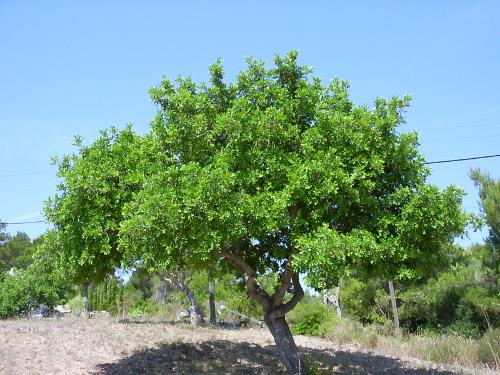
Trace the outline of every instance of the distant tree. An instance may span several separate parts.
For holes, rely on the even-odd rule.
[[[27,234],[22,232],[18,232],[13,236],[6,234],[4,235],[4,239],[0,247],[0,259],[4,264],[4,270],[8,270],[14,267],[17,269],[23,269],[33,262],[32,256],[34,248],[31,240]]]
[[[488,174],[483,172],[479,169],[472,169],[470,173],[471,178],[474,182],[479,191],[481,210],[485,220],[489,228],[489,234],[486,240],[486,246],[477,249],[477,253],[482,261],[482,265],[486,272],[488,278],[497,288],[500,287],[500,179],[495,179]]]
[[[0,318],[5,318],[22,314],[27,313],[30,308],[42,305],[45,305],[50,307],[61,303],[65,298],[70,286],[63,272],[58,266],[57,256],[58,252],[56,248],[57,244],[54,240],[55,233],[48,232],[37,240],[35,245],[36,249],[33,255],[33,262],[25,269],[21,269],[13,276],[6,274],[0,284]]]
[[[7,238],[7,234],[5,230],[7,225],[0,220],[0,247],[2,246],[4,242]]]

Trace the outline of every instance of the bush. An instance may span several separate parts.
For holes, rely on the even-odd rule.
[[[80,314],[83,310],[83,299],[79,294],[68,301],[68,305],[74,315],[79,316]]]
[[[0,319],[26,314],[30,308],[44,305],[52,307],[62,302],[69,289],[69,286],[64,278],[54,267],[53,259],[47,254],[38,254],[36,260],[26,270],[21,270],[14,276],[6,275],[0,285]]]
[[[488,327],[487,318],[494,327],[500,322],[499,298],[492,295],[488,289],[478,285],[474,277],[474,271],[466,268],[462,268],[451,272],[443,273],[435,279],[431,279],[423,286],[409,289],[400,295],[401,301],[399,312],[401,324],[413,332],[425,329],[443,330],[448,333],[468,337],[479,337]]]
[[[478,342],[477,352],[477,356],[480,362],[493,366],[500,370],[500,331],[499,327],[494,329],[489,329],[481,338]]]
[[[339,297],[342,307],[343,315],[357,320],[364,323],[385,323],[390,309],[390,300],[387,293],[384,289],[385,283],[378,280],[366,280],[364,281],[354,278],[342,280]]]
[[[325,305],[318,303],[303,303],[296,306],[296,307],[290,314],[289,319],[290,326],[292,333],[297,334],[317,336],[324,336],[333,328],[338,321],[338,318],[335,312]]]

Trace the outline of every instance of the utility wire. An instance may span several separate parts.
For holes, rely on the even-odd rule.
[[[1,224],[8,225],[17,225],[26,224],[43,223],[48,223],[47,221],[43,220],[39,220],[37,221],[33,221],[15,222],[0,222],[0,226]]]
[[[482,159],[491,158],[500,157],[500,154],[496,154],[494,155],[490,155],[473,157],[465,158],[454,159],[435,161],[429,162],[427,162],[423,163],[428,165],[431,164],[440,164],[445,163],[458,162],[472,160]]]

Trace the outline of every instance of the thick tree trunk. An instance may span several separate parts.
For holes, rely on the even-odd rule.
[[[263,307],[264,313],[264,320],[274,339],[281,359],[290,375],[302,375],[306,374],[306,369],[304,363],[301,358],[287,323],[284,316],[293,309],[304,295],[304,292],[300,282],[299,274],[293,270],[291,263],[292,250],[289,258],[283,267],[278,285],[272,295],[268,294],[257,279],[257,275],[254,269],[237,253],[229,251],[222,253],[223,257],[241,273],[245,281],[248,297],[253,299]],[[286,293],[291,293],[292,297],[285,303],[283,303]]]
[[[269,313],[264,313],[264,319],[266,324],[274,338],[279,354],[290,375],[301,375],[306,374],[305,366],[301,358],[288,325],[284,317],[276,318],[275,319],[271,318]]]
[[[83,307],[82,316],[84,318],[88,318],[89,316],[89,301],[88,296],[89,282],[85,282],[83,285],[82,292]]]
[[[214,284],[213,280],[209,280],[208,286],[209,290],[209,312],[210,316],[209,317],[209,321],[211,325],[216,325],[216,318],[215,297]]]

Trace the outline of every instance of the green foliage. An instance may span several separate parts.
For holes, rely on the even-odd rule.
[[[129,316],[134,319],[138,319],[144,316],[150,316],[158,313],[164,307],[161,305],[147,300],[143,300],[136,303],[129,312]]]
[[[339,320],[335,312],[327,306],[317,302],[315,303],[299,303],[295,309],[289,315],[288,320],[292,333],[296,334],[316,336],[323,336],[333,329],[333,328]]]
[[[106,311],[113,315],[117,315],[120,308],[121,285],[114,275],[106,279],[102,282],[96,285],[91,285],[88,292],[89,304],[90,311]]]
[[[79,316],[80,314],[83,310],[83,299],[81,295],[76,295],[67,302],[70,310],[71,310],[74,315]]]
[[[3,236],[3,240],[0,240],[0,260],[3,264],[2,270],[8,271],[12,268],[23,269],[33,262],[33,256],[34,246],[28,235],[22,232],[17,232],[17,234],[13,236],[6,234]]]
[[[500,179],[494,179],[488,173],[483,173],[478,169],[473,169],[470,174],[472,179],[479,190],[479,194],[482,212],[489,229],[489,235],[486,241],[486,246],[482,247],[481,252],[477,254],[480,255],[480,260],[486,274],[486,278],[492,285],[493,289],[500,290],[500,198]]]
[[[89,146],[83,146],[80,138],[74,142],[79,149],[77,154],[65,156],[54,161],[59,167],[58,176],[62,181],[58,186],[57,196],[48,200],[45,210],[46,216],[55,226],[59,244],[57,248],[60,259],[60,267],[66,269],[68,274],[78,283],[89,281],[101,281],[113,273],[122,260],[122,254],[117,250],[119,225],[122,219],[122,207],[142,185],[144,175],[148,171],[150,158],[147,143],[149,138],[136,136],[129,127],[121,131],[112,128],[101,132],[100,137]]]
[[[247,70],[239,74],[234,84],[222,82],[223,70],[219,63],[211,67],[211,85],[197,85],[188,78],[179,79],[176,84],[166,79],[160,85],[150,90],[153,101],[160,107],[153,124],[153,132],[165,157],[165,163],[149,178],[143,188],[125,208],[125,219],[122,223],[120,241],[127,258],[142,258],[151,268],[187,265],[210,269],[220,258],[221,250],[237,243],[246,262],[263,272],[267,269],[280,270],[280,266],[290,255],[290,248],[298,249],[293,259],[296,268],[308,273],[309,281],[319,288],[331,285],[339,277],[361,268],[407,278],[417,277],[416,267],[429,268],[439,256],[434,249],[462,231],[468,217],[460,211],[461,192],[452,186],[444,191],[424,184],[427,171],[417,150],[417,140],[415,134],[401,134],[397,128],[404,122],[402,114],[410,98],[377,99],[373,110],[356,106],[349,100],[347,83],[337,80],[326,86],[311,76],[311,69],[297,65],[297,54],[293,52],[286,56],[275,58],[275,68],[267,70],[263,62],[249,59]]]
[[[344,315],[351,318],[365,323],[372,322],[382,323],[386,319],[388,308],[387,292],[383,289],[385,286],[383,281],[373,279],[365,281],[355,278],[342,279],[339,294],[339,298],[341,302]]]
[[[38,243],[33,262],[24,270],[18,271],[15,276],[7,275],[0,284],[0,318],[5,318],[25,313],[32,307],[42,305],[53,306],[62,302],[69,288],[68,283],[64,276],[56,267],[51,239],[53,234],[48,231]]]
[[[399,311],[400,320],[403,325],[414,331],[418,329],[445,329],[451,333],[469,336],[477,336],[487,328],[488,320],[495,326],[500,322],[500,299],[491,294],[489,290],[476,281],[473,270],[463,267],[450,272],[443,273],[435,279],[431,279],[425,284],[420,287],[411,288],[399,295],[402,302]]]
[[[470,218],[461,211],[462,191],[452,186],[443,191],[424,182],[429,172],[419,151],[416,133],[405,134],[400,128],[411,98],[376,99],[373,107],[357,106],[349,99],[348,83],[336,79],[325,85],[312,74],[312,69],[298,64],[298,53],[293,51],[283,57],[276,56],[271,70],[261,61],[247,58],[247,69],[226,83],[220,61],[210,67],[210,83],[195,84],[190,78],[180,78],[174,82],[166,79],[149,91],[158,109],[150,134],[140,138],[130,130],[102,132],[99,139],[86,148],[77,140],[78,154],[59,160],[60,191],[47,205],[46,214],[57,230],[61,263],[75,280],[102,280],[120,264],[147,267],[149,271],[182,270],[207,270],[219,277],[228,271],[220,262],[226,261],[244,275],[248,293],[270,312],[282,316],[290,311],[302,296],[298,278],[299,272],[306,273],[309,284],[318,289],[332,287],[343,277],[375,274],[396,281],[417,280],[440,262],[445,245],[463,231]],[[257,276],[266,278],[268,288],[261,288],[255,280]]]

